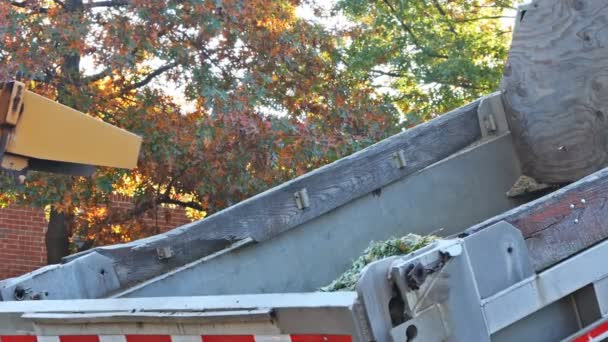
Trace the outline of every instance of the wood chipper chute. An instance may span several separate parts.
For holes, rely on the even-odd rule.
[[[2,168],[18,175],[24,175],[27,170],[34,170],[77,175],[90,175],[96,166],[114,167],[131,169],[136,166],[142,139],[139,136],[104,122],[27,90],[25,84],[16,81],[0,84],[0,155]]]

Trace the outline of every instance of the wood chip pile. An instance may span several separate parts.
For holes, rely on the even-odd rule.
[[[427,245],[438,238],[434,236],[421,236],[413,234],[409,234],[400,238],[394,238],[384,241],[375,241],[370,243],[361,256],[360,256],[353,262],[352,266],[339,277],[328,285],[319,289],[324,292],[343,291],[354,291],[361,272],[367,265],[381,259],[393,256],[408,254]]]

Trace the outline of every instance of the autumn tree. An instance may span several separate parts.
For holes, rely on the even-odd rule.
[[[435,0],[421,1],[385,0],[370,1],[364,0],[338,0],[333,10],[334,14],[341,13],[353,23],[355,27],[348,27],[351,38],[344,46],[344,62],[357,78],[371,80],[391,96],[394,102],[405,115],[410,126],[452,109],[481,96],[497,90],[510,40],[511,29],[508,25],[514,22],[514,0]]]
[[[377,94],[369,81],[341,68],[339,46],[343,38],[331,34],[321,26],[304,21],[295,16],[298,0],[250,1],[226,0],[119,0],[97,1],[75,0],[15,0],[0,2],[0,79],[8,80],[19,72],[34,91],[143,136],[144,144],[138,168],[132,172],[101,168],[90,178],[31,173],[25,185],[1,183],[0,203],[18,203],[51,208],[47,238],[48,261],[53,264],[69,252],[68,238],[77,236],[86,240],[86,246],[133,239],[154,233],[154,227],[145,227],[139,218],[162,205],[177,205],[210,214],[274,185],[368,145],[392,133],[396,128],[396,114],[386,98]],[[117,192],[133,196],[135,205],[131,210],[114,210],[109,204],[110,195]]]

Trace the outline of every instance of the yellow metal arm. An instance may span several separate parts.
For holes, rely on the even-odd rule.
[[[63,173],[79,173],[79,166],[104,166],[130,169],[136,167],[142,140],[139,136],[109,124],[29,91],[18,81],[3,84],[0,96],[0,126],[2,133],[7,139],[4,149],[2,167],[17,170],[23,167],[24,162],[29,169],[41,169],[47,171]]]

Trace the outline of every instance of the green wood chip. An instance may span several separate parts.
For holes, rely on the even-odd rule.
[[[392,256],[408,254],[425,246],[437,239],[437,236],[421,236],[413,234],[409,234],[400,238],[393,238],[385,241],[373,242],[367,247],[361,256],[356,259],[350,268],[339,277],[328,285],[319,289],[324,292],[343,291],[354,291],[361,272],[367,265],[378,260]]]

